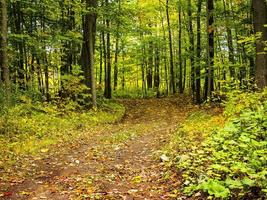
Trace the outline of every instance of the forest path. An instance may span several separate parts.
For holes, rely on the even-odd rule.
[[[28,173],[31,178],[27,178],[15,186],[11,186],[9,190],[13,192],[11,197],[5,199],[29,199],[33,200],[46,199],[56,200],[75,199],[161,199],[172,199],[171,191],[175,189],[165,180],[162,173],[163,164],[160,160],[159,155],[155,156],[155,154],[163,145],[167,143],[172,132],[176,130],[179,125],[185,118],[192,107],[185,97],[179,98],[146,99],[138,100],[120,100],[126,106],[126,112],[125,116],[121,122],[94,127],[91,131],[90,136],[82,138],[71,146],[68,145],[62,146],[58,149],[50,150],[51,153],[44,159],[34,161],[31,168]],[[179,186],[179,179],[176,179],[177,183]]]

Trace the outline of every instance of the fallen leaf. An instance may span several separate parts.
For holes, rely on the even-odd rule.
[[[137,176],[133,178],[132,181],[134,183],[141,183],[142,181],[142,177],[141,176]]]
[[[3,196],[7,197],[5,196],[12,196],[13,192],[5,192],[4,191]]]
[[[88,187],[87,192],[89,194],[93,194],[96,190],[96,188],[94,187]]]
[[[48,149],[41,149],[40,151],[43,153],[46,153],[50,150]]]
[[[160,156],[161,161],[166,162],[170,161],[170,158],[168,157],[164,154]]]
[[[128,190],[128,194],[138,193],[137,192],[139,191],[136,189],[130,189],[132,190]]]
[[[20,195],[24,195],[27,196],[31,195],[32,192],[24,191],[19,192]]]

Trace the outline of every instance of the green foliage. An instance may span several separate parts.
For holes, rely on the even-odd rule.
[[[208,192],[208,194],[213,196],[217,198],[227,198],[229,196],[230,190],[224,186],[221,182],[214,180],[208,180],[208,181],[201,184],[199,188],[200,189],[201,189],[206,192]]]
[[[151,89],[150,89],[145,92],[141,90],[143,89],[136,89],[133,88],[129,89],[122,90],[124,89],[122,89],[114,91],[113,97],[114,96],[116,98],[128,98],[133,99],[142,98],[155,97],[157,94],[157,92]]]
[[[266,196],[267,186],[267,104],[267,89],[263,92],[259,93],[243,93],[239,91],[235,91],[228,95],[228,101],[226,104],[224,116],[228,119],[223,127],[219,128],[220,123],[212,123],[210,120],[220,117],[211,116],[203,118],[198,116],[198,120],[193,122],[199,132],[192,132],[189,127],[191,122],[187,120],[174,138],[169,149],[177,151],[172,152],[174,165],[183,172],[183,176],[184,180],[183,184],[185,193],[192,195],[197,191],[202,191],[212,198],[232,199],[251,198],[256,199]],[[208,128],[201,128],[205,123]],[[211,128],[211,124],[216,126]]]

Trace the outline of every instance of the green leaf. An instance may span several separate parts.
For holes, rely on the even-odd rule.
[[[251,187],[255,185],[255,181],[250,179],[246,177],[242,180],[242,182],[243,184]]]
[[[217,198],[228,198],[230,193],[230,190],[227,188],[220,182],[216,180],[211,180],[213,179],[209,180],[208,181],[201,184],[200,189],[205,190],[203,191],[208,192],[209,195],[212,195],[216,197]]]
[[[239,189],[243,188],[242,182],[241,181],[237,179],[238,180],[234,180],[230,178],[227,178],[225,182],[227,186],[231,189]]]

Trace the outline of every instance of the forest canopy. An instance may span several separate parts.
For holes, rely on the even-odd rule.
[[[124,96],[133,93],[143,96],[155,95],[159,96],[185,92],[191,95],[194,102],[199,103],[217,96],[221,96],[220,92],[230,88],[238,88],[251,90],[255,89],[255,83],[262,89],[266,84],[267,56],[264,52],[266,48],[267,32],[266,1],[262,0],[244,1],[220,0],[195,1],[187,0],[153,0],[149,1],[137,0],[91,0],[81,1],[75,0],[45,1],[17,0],[11,1],[1,0],[1,75],[2,87],[4,96],[11,96],[15,93],[22,93],[41,100],[51,101],[59,98],[72,100],[88,106],[96,106],[96,95],[108,98],[114,96]]]

